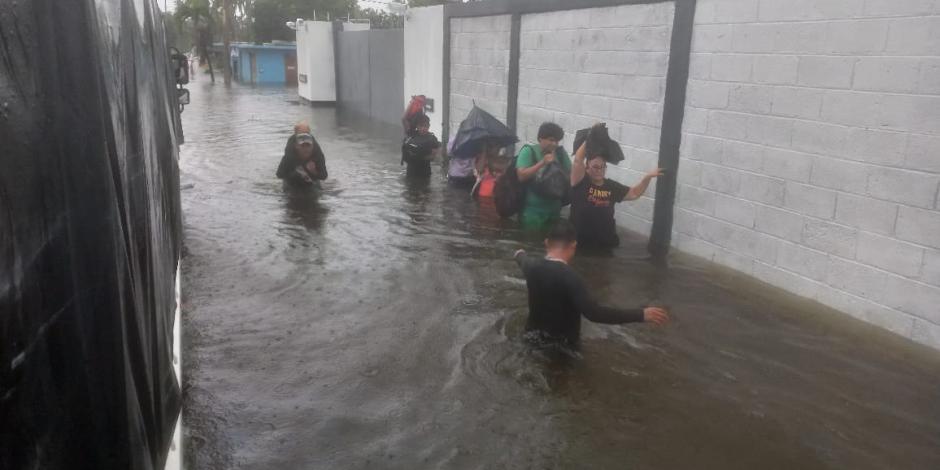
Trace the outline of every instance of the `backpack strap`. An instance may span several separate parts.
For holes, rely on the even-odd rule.
[[[515,156],[514,161],[518,160],[519,156],[525,148],[530,148],[534,156],[535,163],[541,162],[541,153],[540,148],[538,145],[530,143],[526,143],[520,149]]]

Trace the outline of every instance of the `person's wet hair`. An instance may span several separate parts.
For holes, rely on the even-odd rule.
[[[430,119],[428,115],[422,113],[416,115],[413,119],[414,127],[430,126]]]
[[[546,122],[541,124],[538,131],[538,139],[544,139],[553,138],[559,141],[563,139],[564,135],[564,131],[561,126],[555,123],[551,122]]]
[[[508,167],[510,163],[508,158],[502,157],[497,157],[488,161],[487,166],[491,171],[505,172]]]
[[[546,237],[546,240],[550,243],[558,243],[569,244],[575,242],[577,239],[577,233],[575,228],[570,222],[563,220],[558,222],[551,228]]]

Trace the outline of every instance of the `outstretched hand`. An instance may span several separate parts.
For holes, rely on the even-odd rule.
[[[663,176],[665,170],[662,168],[656,168],[656,169],[649,171],[646,176],[649,178],[656,178],[662,176]]]
[[[663,325],[669,321],[669,317],[668,313],[664,308],[658,307],[647,307],[643,309],[644,318],[644,322],[651,323],[658,325]]]

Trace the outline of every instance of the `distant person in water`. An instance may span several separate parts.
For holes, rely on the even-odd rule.
[[[609,249],[619,246],[620,240],[617,234],[614,216],[614,207],[618,202],[635,200],[642,196],[653,179],[661,176],[663,170],[658,168],[648,172],[633,188],[623,185],[606,177],[607,162],[601,155],[586,155],[587,138],[576,151],[570,176],[572,189],[570,197],[571,203],[571,219],[577,231],[577,239],[579,247],[593,249]]]
[[[285,146],[284,155],[291,154],[295,151],[295,140],[297,135],[302,134],[313,134],[309,125],[306,121],[300,121],[295,124],[293,130],[293,134],[289,137]]]
[[[448,168],[447,172],[448,180],[451,184],[459,188],[463,188],[474,191],[482,176],[489,161],[499,158],[500,148],[496,143],[484,138],[477,142],[479,149],[475,156],[471,158],[458,158],[451,156],[447,163]]]
[[[277,177],[294,186],[304,187],[312,185],[314,181],[325,180],[328,176],[324,155],[319,145],[309,131],[309,126],[304,123],[299,123],[295,128],[296,133],[290,137],[284,154],[276,172]]]
[[[411,178],[428,178],[432,175],[431,163],[440,153],[441,144],[434,134],[430,132],[430,119],[426,114],[420,113],[411,119],[414,127],[406,132],[406,137],[402,145],[402,164],[406,165],[406,175]]]
[[[540,340],[575,345],[579,343],[581,315],[596,323],[617,324],[636,322],[646,322],[661,325],[668,321],[668,311],[659,307],[646,307],[630,309],[623,309],[601,306],[591,299],[586,283],[568,264],[575,254],[577,244],[575,228],[563,220],[552,227],[545,241],[547,255],[543,258],[528,257],[524,250],[517,251],[514,256],[526,279],[528,294],[529,314],[526,325],[526,331]]]

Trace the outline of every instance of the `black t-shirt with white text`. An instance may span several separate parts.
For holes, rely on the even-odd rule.
[[[589,177],[584,177],[580,183],[572,188],[571,199],[571,219],[577,231],[579,246],[596,247],[615,247],[619,245],[619,238],[616,233],[616,226],[614,216],[614,207],[616,203],[623,201],[630,188],[610,179],[605,179],[603,184],[599,186],[592,183]]]

